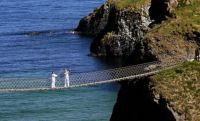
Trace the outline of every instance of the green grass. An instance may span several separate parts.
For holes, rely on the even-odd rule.
[[[135,8],[133,9],[137,8],[141,8],[140,7],[145,5],[151,1],[149,0],[110,0],[110,3],[114,4],[116,7],[116,8],[120,9],[129,8]]]
[[[192,0],[192,4],[188,5],[183,2],[179,6],[174,12],[174,17],[170,18],[172,17],[167,18],[167,20],[163,21],[161,24],[155,25],[155,27],[150,30],[145,36],[145,42],[151,43],[151,49],[152,47],[155,51],[158,56],[159,54],[159,58],[167,58],[163,56],[162,57],[162,53],[174,52],[173,54],[168,56],[178,57],[176,55],[183,56],[181,57],[186,56],[185,51],[186,53],[187,49],[191,52],[194,52],[196,47],[195,42],[198,38],[197,37],[193,32],[200,33],[200,1],[198,0]],[[188,36],[185,35],[190,35]],[[181,48],[179,49],[176,48]]]
[[[182,18],[188,18],[185,20],[191,23],[189,24],[195,24],[193,25],[198,24],[199,24],[200,14],[200,1],[198,0],[193,0],[191,4],[189,5],[187,5],[185,4],[178,8],[178,9],[176,13],[176,15]]]
[[[181,33],[186,33],[192,31],[200,31],[200,1],[198,0],[192,0],[192,3],[188,5],[185,2],[185,0],[181,0],[179,3],[179,7],[173,13],[175,17],[173,18],[168,18],[168,20],[163,22],[160,26],[162,27],[159,27],[155,28],[152,30],[152,34],[155,33],[160,33],[160,34],[176,32]]]
[[[182,114],[186,115],[186,119],[189,121],[199,121],[200,117],[200,68],[200,62],[199,62],[193,61],[195,62],[186,62],[180,65],[179,65],[175,68],[163,71],[152,77],[155,88],[157,92],[165,98],[169,102],[171,107],[176,111]]]

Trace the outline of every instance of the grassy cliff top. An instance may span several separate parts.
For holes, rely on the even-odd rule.
[[[173,12],[174,16],[175,17],[170,18],[169,17],[167,21],[165,21],[153,29],[151,30],[153,31],[149,32],[150,35],[154,33],[165,34],[173,34],[174,32],[179,33],[187,33],[192,31],[196,31],[200,32],[200,1],[198,0],[190,0],[191,2],[192,3],[183,2],[186,0],[180,0],[179,3],[178,8]]]
[[[200,1],[198,0],[191,0],[191,3],[189,4],[182,2],[185,0],[180,0],[183,1],[179,3],[179,6],[176,12],[175,13],[178,19],[182,19],[182,22],[187,23],[193,24],[193,26],[199,29],[200,25]]]
[[[187,121],[199,121],[200,117],[200,68],[200,62],[186,62],[173,69],[166,70],[152,77],[156,92],[162,95],[163,98],[167,99],[168,102],[170,102],[170,107],[171,107],[176,111],[181,114],[185,115]]]
[[[127,8],[133,8],[134,9],[141,8],[141,7],[146,5],[150,3],[150,0],[109,0],[110,3],[115,5],[116,7],[116,8],[120,9]]]
[[[154,51],[157,56],[158,54],[160,58],[166,58],[165,55],[168,54],[167,56],[175,57],[179,59],[184,58],[187,56],[189,56],[193,57],[199,39],[200,27],[200,1],[198,0],[190,0],[191,2],[190,3],[184,2],[187,0],[179,0],[179,3],[177,8],[172,12],[173,16],[168,18],[160,23],[156,24],[145,36],[145,42],[150,43],[151,47]]]

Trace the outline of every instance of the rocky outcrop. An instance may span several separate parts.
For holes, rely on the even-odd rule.
[[[158,57],[160,61],[176,62],[179,61],[190,60],[195,58],[195,51],[198,46],[198,39],[199,37],[194,33],[188,32],[193,36],[189,37],[188,37],[186,33],[175,33],[171,34],[160,35],[159,31],[157,34],[155,32],[152,37],[151,33],[148,33],[145,38],[143,42],[147,45],[148,50],[150,50],[151,54],[156,56],[157,59]],[[176,26],[175,24],[174,26]]]
[[[99,8],[95,9],[94,12],[87,16],[82,19],[81,20],[78,26],[75,30],[76,31],[77,31],[83,34],[96,36],[100,31],[104,29],[107,24],[108,20],[108,18],[110,11],[110,4],[107,2]]]
[[[90,49],[92,54],[100,56],[127,56],[131,55],[135,48],[136,43],[141,43],[145,33],[148,31],[149,27],[148,27],[151,22],[151,21],[148,15],[148,12],[150,5],[143,6],[138,12],[135,11],[130,8],[131,9],[126,9],[120,10],[116,8],[116,6],[107,2],[93,13],[86,17],[81,20],[79,25],[77,29],[76,30],[84,33],[96,35],[96,36],[92,44]]]
[[[146,18],[137,12],[128,9],[122,10],[118,10],[113,6],[110,11],[110,15],[109,16],[107,25],[106,25],[104,30],[101,31],[99,35],[95,38],[91,46],[91,52],[100,56],[129,56],[135,49],[136,42],[137,43],[141,43],[142,40],[144,36],[144,33],[148,31],[148,26],[150,22],[150,19]],[[142,12],[144,12],[144,16],[149,8],[144,8]]]
[[[189,26],[186,23],[183,27],[180,19],[178,23],[177,20],[181,18],[174,12],[178,6],[182,6],[189,2],[181,0],[180,1],[174,0],[151,0],[144,5],[142,5],[136,8],[128,7],[121,9],[117,8],[116,5],[108,1],[103,5],[88,16],[82,19],[77,29],[76,30],[86,34],[90,34],[96,36],[93,41],[90,48],[92,55],[99,56],[119,56],[123,57],[128,58],[129,61],[139,62],[143,62],[155,60],[166,60],[166,58],[175,60],[185,60],[193,58],[195,57],[194,51],[197,47],[197,43],[196,39],[189,38],[191,39],[188,42],[187,34],[193,34],[195,32],[190,29],[185,31],[186,28],[193,28],[193,25]],[[171,17],[173,23],[171,28],[167,25],[170,21],[166,19]],[[175,27],[184,29],[184,30],[172,30],[177,28]],[[167,30],[164,32],[160,32],[160,27],[163,31]],[[168,22],[163,22],[165,20]]]

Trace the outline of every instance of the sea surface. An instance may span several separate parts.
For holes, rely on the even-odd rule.
[[[112,68],[113,66],[95,57],[88,56],[89,54],[89,48],[92,38],[82,36],[72,32],[73,29],[77,27],[81,18],[87,15],[100,5],[106,1],[104,0],[22,0],[0,0],[0,78],[11,77],[15,78],[22,77],[50,77],[52,70],[59,74],[65,68],[69,69],[71,74],[94,71]],[[102,85],[95,86],[52,91],[19,92],[9,93],[0,93],[0,121],[108,121],[110,118],[114,104],[115,104],[119,87],[118,83],[111,83]]]

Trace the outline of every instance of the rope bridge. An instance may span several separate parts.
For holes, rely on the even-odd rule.
[[[135,65],[124,67],[99,71],[75,74],[70,75],[70,87],[66,87],[68,88],[86,86],[100,84],[113,82],[130,79],[134,79],[136,78],[148,76],[160,72],[160,71],[174,66],[176,64],[164,64],[157,61],[153,62],[152,62]],[[51,88],[51,80],[47,78],[0,78],[0,92],[20,91],[25,91],[44,90],[50,90]],[[54,89],[63,89],[64,87],[64,79],[65,78],[61,77],[57,79],[56,84],[56,88]]]

